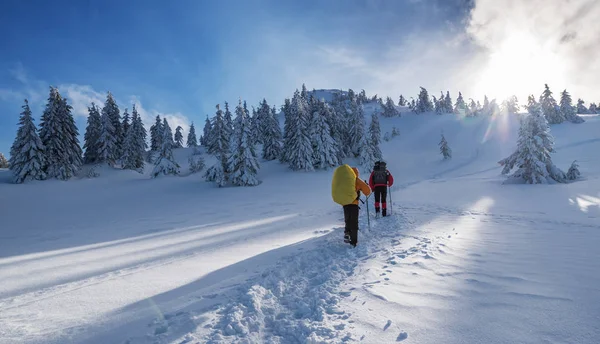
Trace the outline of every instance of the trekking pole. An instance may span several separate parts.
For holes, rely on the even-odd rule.
[[[392,198],[391,187],[388,187],[388,191],[390,200],[390,215],[392,215],[392,209],[393,205]]]
[[[369,208],[368,205],[369,203],[368,198],[370,197],[367,197],[366,200],[367,213],[368,219],[368,224],[369,232],[371,231],[370,220]]]

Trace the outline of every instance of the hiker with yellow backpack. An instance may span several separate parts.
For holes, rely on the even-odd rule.
[[[345,224],[344,241],[356,247],[358,239],[359,202],[361,192],[368,196],[371,194],[371,188],[364,181],[359,178],[359,172],[357,168],[345,164],[338,167],[334,172],[332,183],[332,197],[335,202],[343,206]]]

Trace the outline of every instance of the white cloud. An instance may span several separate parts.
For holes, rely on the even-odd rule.
[[[68,84],[66,85],[61,85],[57,87],[62,96],[66,98],[68,102],[73,108],[72,112],[75,116],[88,117],[88,108],[91,104],[93,102],[101,108],[106,98],[106,93],[102,93],[94,90],[91,86],[87,85]]]
[[[10,70],[11,75],[19,82],[20,87],[9,89],[0,89],[0,100],[7,101],[21,101],[26,98],[29,100],[30,104],[40,107],[45,105],[46,100],[50,85],[43,81],[35,79],[28,74],[26,70],[20,63],[16,67]],[[69,84],[62,84],[57,87],[62,96],[66,98],[72,109],[73,116],[87,118],[89,113],[88,108],[93,102],[101,109],[106,99],[107,91],[98,91],[89,85]],[[143,105],[138,96],[131,95],[126,97],[123,97],[113,94],[122,115],[126,107],[131,115],[132,105],[135,104],[136,108],[142,119],[147,130],[154,123],[156,115],[166,118],[174,133],[176,126],[181,126],[186,133],[188,129],[190,120],[181,112],[167,113],[161,112],[155,109],[146,109]],[[79,128],[82,133],[86,128]]]
[[[134,103],[138,113],[141,117],[144,124],[146,130],[149,130],[150,126],[154,124],[156,119],[156,116],[159,115],[161,119],[166,118],[174,134],[177,126],[181,126],[183,130],[184,138],[189,128],[190,122],[188,118],[184,115],[178,112],[174,113],[162,113],[154,109],[150,110],[145,109],[137,96],[131,96],[129,99],[129,103],[133,105]],[[129,113],[131,113],[132,107],[128,107],[129,109]]]

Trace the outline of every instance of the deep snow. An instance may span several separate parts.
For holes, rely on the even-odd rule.
[[[392,217],[371,220],[371,231],[367,229],[366,206],[362,206],[358,248],[342,243],[343,213],[330,197],[331,171],[293,172],[277,162],[261,163],[259,187],[220,188],[202,181],[201,174],[149,179],[150,165],[144,174],[102,168],[100,178],[0,185],[0,343],[302,343],[306,342],[507,343],[595,343],[600,333],[600,248],[600,155],[600,117],[587,116],[584,124],[566,123],[550,127],[556,143],[555,164],[565,170],[577,158],[584,179],[565,185],[504,185],[497,162],[511,153],[516,144],[517,121],[510,118],[459,118],[452,116],[403,114],[403,118],[381,118],[382,134],[397,126],[401,135],[381,145],[396,182],[392,190]],[[437,145],[442,131],[453,151],[453,159],[444,162]],[[185,173],[190,150],[181,148],[174,153]],[[0,179],[9,180],[8,171],[0,171]],[[206,167],[213,163],[206,155]]]

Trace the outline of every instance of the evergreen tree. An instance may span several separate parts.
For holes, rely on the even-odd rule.
[[[449,93],[449,91],[448,90],[444,99],[444,105],[445,113],[453,113],[453,103]],[[461,97],[462,99],[462,96]]]
[[[528,98],[528,104],[525,106],[524,106],[526,110],[530,113],[533,111],[536,111],[536,108],[539,107],[539,103],[538,103],[533,95],[529,95]],[[540,109],[541,111],[541,108]]]
[[[162,125],[162,121],[159,115],[156,116],[155,124],[150,127],[151,143],[150,147],[151,151],[157,152],[161,149],[162,145],[163,130]]]
[[[442,132],[441,139],[441,140],[439,144],[440,148],[440,152],[443,156],[445,160],[448,159],[450,159],[452,156],[452,151],[450,147],[449,148],[448,143],[445,138]]]
[[[467,116],[471,116],[471,117],[479,115],[478,114],[478,108],[476,102],[472,99],[470,99],[470,102],[467,111]]]
[[[9,163],[5,156],[4,156],[2,152],[0,152],[0,168],[7,168],[9,167]]]
[[[98,108],[93,101],[90,108],[88,106],[88,114],[86,131],[84,135],[84,147],[85,151],[84,156],[84,163],[89,164],[97,163],[99,161],[100,147],[100,139],[102,132],[102,125],[100,113]]]
[[[417,107],[416,111],[417,113],[421,113],[433,111],[433,105],[429,97],[428,93],[426,89],[422,87],[420,87],[421,90],[418,96]]]
[[[599,113],[599,109],[597,104],[595,103],[591,103],[589,107],[589,110],[590,114],[597,114]]]
[[[127,107],[124,111],[123,115],[123,119],[121,125],[122,129],[123,143],[127,136],[129,129],[131,125],[130,120],[130,116],[128,112],[128,111]]]
[[[281,111],[284,115],[283,143],[282,152],[280,159],[281,162],[289,162],[289,156],[288,152],[290,151],[290,142],[292,123],[291,104],[290,99],[286,98],[284,104],[281,108]],[[338,94],[335,94],[334,96],[334,97]]]
[[[382,154],[381,150],[379,146],[381,142],[381,130],[379,120],[377,113],[373,112],[371,117],[371,121],[369,129],[370,142],[369,142],[372,147],[373,154],[376,160],[382,160]]]
[[[395,106],[393,100],[389,97],[386,98],[386,103],[382,106],[384,111],[383,111],[382,115],[385,117],[394,117],[399,115],[398,111]]]
[[[365,120],[363,111],[362,106],[358,104],[355,100],[351,100],[351,109],[349,127],[349,136],[350,140],[349,144],[354,157],[359,157],[361,154],[361,150],[362,144],[361,140],[364,135],[365,137]]]
[[[11,147],[9,167],[13,174],[15,183],[22,183],[29,180],[42,180],[46,178],[46,174],[44,170],[46,163],[45,148],[38,134],[27,100],[25,100],[19,122],[19,128],[15,139]]]
[[[252,134],[250,124],[248,120],[248,112],[247,108],[242,107],[241,98],[236,109],[236,117],[234,127],[234,135],[232,141],[233,145],[232,154],[230,160],[230,180],[233,185],[242,186],[254,186],[261,183],[257,178],[257,174],[260,167],[257,158],[251,136]]]
[[[278,121],[275,107],[273,107],[270,112],[268,119],[265,125],[264,136],[264,142],[263,147],[262,158],[268,161],[277,159],[281,156],[282,148],[281,141],[282,137],[281,129]]]
[[[106,101],[104,106],[102,110],[102,113],[106,112],[109,118],[114,129],[114,152],[110,153],[117,159],[121,156],[122,152],[122,145],[125,137],[125,133],[123,129],[120,116],[120,112],[115,100],[110,92],[108,92]]]
[[[577,114],[586,114],[590,111],[585,107],[585,103],[582,99],[578,99],[577,108]]]
[[[269,124],[271,116],[271,109],[266,100],[267,99],[263,99],[259,105],[259,109],[256,113],[256,117],[253,123],[255,134],[256,132],[256,142],[264,145],[266,138],[266,134],[267,128]]]
[[[312,154],[313,152],[309,129],[308,121],[307,106],[306,102],[299,92],[296,90],[290,106],[291,115],[289,116],[290,122],[290,132],[288,140],[289,150],[283,153],[288,155],[288,159],[291,169],[298,170],[312,171],[313,169]]]
[[[162,174],[165,175],[178,175],[180,172],[180,166],[175,162],[172,151],[174,145],[172,132],[170,127],[165,117],[163,120],[163,130],[162,146],[154,168],[151,175],[153,179]]]
[[[561,93],[560,108],[560,112],[563,118],[571,122],[576,123],[580,123],[584,122],[583,118],[577,115],[577,110],[572,104],[572,100],[570,94],[565,90]]]
[[[78,131],[71,111],[72,107],[68,105],[66,100],[61,96],[56,88],[51,87],[50,93],[40,126],[40,138],[46,150],[46,157],[47,161],[46,172],[48,177],[63,180],[69,179],[77,173],[83,164],[82,155],[82,150],[79,144],[78,135]]]
[[[545,116],[549,124],[558,124],[563,123],[565,119],[561,112],[558,111],[558,107],[556,102],[552,95],[552,93],[549,89],[548,85],[545,83],[545,89],[540,98],[539,102],[541,106],[543,115]]]
[[[361,146],[359,160],[359,164],[362,168],[362,170],[366,173],[370,172],[375,163],[375,162],[379,160],[376,156],[371,140],[369,139],[369,135],[366,135],[361,138]]]
[[[142,121],[134,105],[132,111],[131,124],[127,132],[127,135],[124,144],[124,151],[122,160],[124,169],[138,170],[141,174],[142,169],[144,166],[144,155],[148,147],[146,141],[146,136],[147,134]]]
[[[203,130],[203,134],[201,138],[201,145],[207,147],[212,140],[211,136],[212,128],[212,123],[209,119],[208,114],[206,117],[205,124]]]
[[[196,135],[194,123],[192,122],[190,126],[189,132],[187,137],[187,141],[186,143],[187,147],[189,147],[193,148],[198,147],[198,141]]]
[[[207,141],[207,152],[210,154],[217,154],[222,151],[227,157],[229,154],[229,138],[227,132],[226,125],[223,116],[223,112],[220,108],[220,104],[216,106],[217,111],[211,122],[210,131]],[[226,166],[224,166],[224,171],[227,171]]]
[[[406,99],[402,96],[404,95],[400,95],[398,105],[401,106],[405,106],[407,103]]]
[[[543,115],[539,104],[530,101],[528,110],[530,114],[523,119],[519,131],[519,137],[516,151],[508,157],[500,161],[500,165],[504,166],[502,173],[507,174],[515,167],[518,169],[509,177],[512,179],[521,180],[528,184],[547,183],[554,181],[559,182],[564,182],[567,178],[565,173],[556,167],[552,162],[550,155],[554,150],[553,145],[554,143],[547,120]]]
[[[457,114],[466,114],[467,110],[467,108],[466,104],[464,100],[461,92],[459,92],[459,95],[456,101],[454,108],[454,113]]]
[[[166,116],[163,120],[162,128],[163,132],[163,139],[162,137],[163,141],[165,138],[169,140],[169,143],[172,150],[175,146],[175,143],[172,130],[169,125],[167,121]]]
[[[490,110],[490,103],[488,98],[487,95],[484,95],[484,102],[483,106],[482,111],[485,115],[492,115],[492,113]]]
[[[232,115],[229,109],[228,102],[224,102],[225,108],[223,120],[223,126],[224,134],[223,138],[227,143],[227,147],[229,147],[229,142],[231,142],[232,134],[233,136],[234,126],[232,118]]]
[[[576,161],[573,161],[573,162],[568,171],[566,175],[567,180],[575,180],[580,178],[580,175],[579,166]]]
[[[110,115],[110,111],[107,111],[106,105],[102,111],[101,121],[102,127],[99,143],[99,157],[98,162],[105,162],[110,166],[114,167],[117,159],[117,154],[116,147],[117,141],[116,134],[116,130],[113,125]]]
[[[181,126],[177,126],[174,138],[175,145],[174,148],[183,148],[183,140],[184,140],[182,132],[183,128]]]
[[[331,129],[327,121],[326,106],[324,102],[318,102],[313,114],[313,120],[311,124],[311,137],[313,149],[313,164],[316,169],[327,169],[330,167],[336,166],[341,163],[336,145],[331,135]]]

